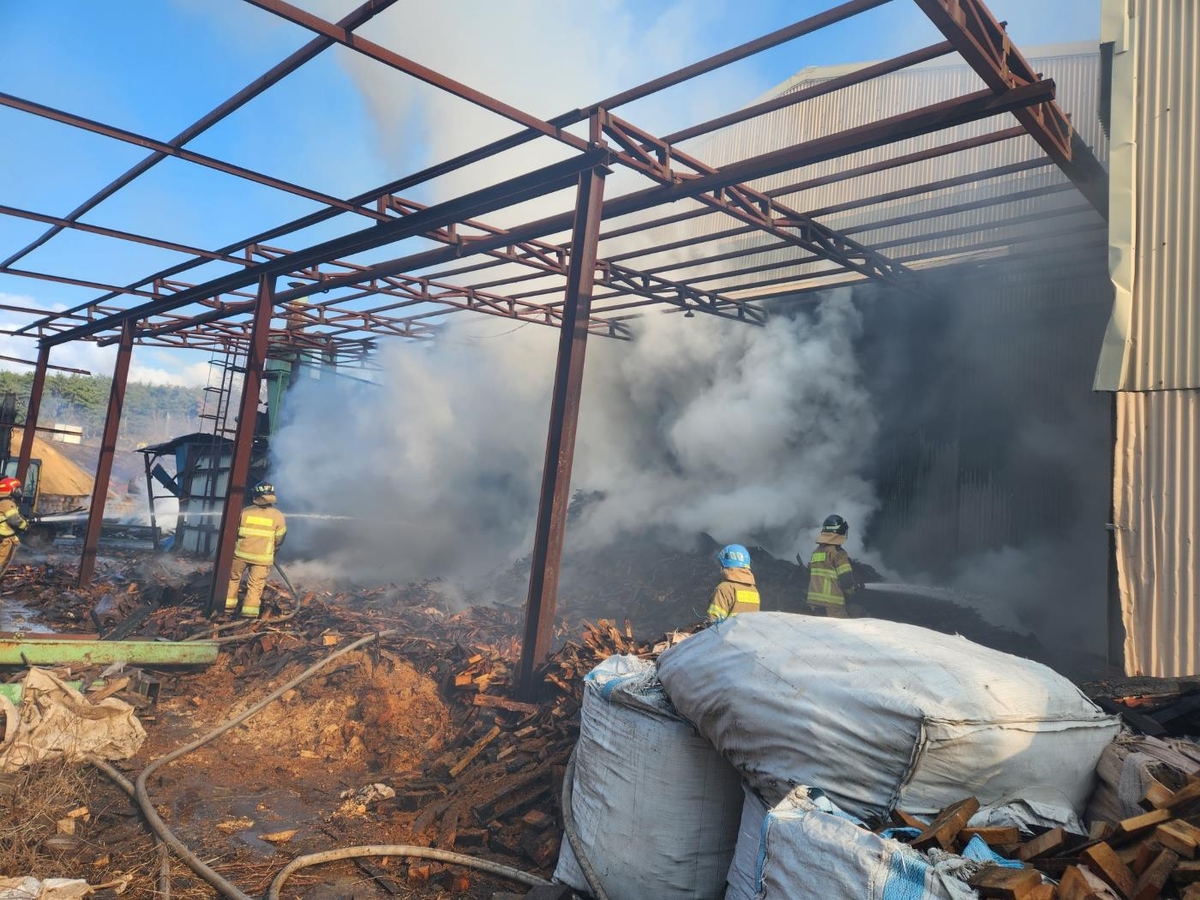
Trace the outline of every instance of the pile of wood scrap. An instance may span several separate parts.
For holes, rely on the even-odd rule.
[[[960,853],[973,837],[980,837],[996,854],[1021,864],[1019,868],[987,864],[968,881],[982,897],[1015,900],[1200,900],[1200,777],[1173,791],[1160,784],[1153,785],[1142,803],[1147,812],[1116,822],[1094,822],[1088,835],[1075,835],[1058,826],[1031,837],[1022,837],[1017,827],[967,827],[967,822],[980,806],[974,797],[949,806],[930,822],[902,813],[895,814],[892,825],[916,829],[920,832],[910,843],[919,850],[935,848]]]
[[[459,733],[447,744],[440,758],[424,769],[392,780],[398,796],[381,805],[380,812],[410,813],[413,836],[443,848],[476,852],[481,848],[531,861],[543,869],[552,867],[557,858],[562,829],[559,801],[567,760],[578,735],[583,676],[612,653],[624,653],[650,658],[655,645],[635,640],[630,622],[619,628],[608,620],[589,624],[549,660],[543,671],[547,697],[538,705],[515,700],[510,691],[516,658],[487,647],[474,647],[450,680],[451,690],[465,712]]]

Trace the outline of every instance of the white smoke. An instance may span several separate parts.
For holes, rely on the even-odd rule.
[[[652,529],[658,537],[690,543],[702,530],[721,540],[760,543],[779,555],[809,544],[814,528],[832,508],[860,524],[874,507],[873,493],[856,471],[870,450],[876,424],[851,350],[860,322],[846,292],[840,292],[811,315],[773,320],[764,329],[702,316],[652,315],[641,321],[633,343],[595,340],[589,346],[573,489],[600,494],[572,529],[572,537],[595,547]],[[557,332],[533,326],[489,340],[471,340],[483,326],[466,320],[435,346],[392,345],[382,353],[382,386],[372,388],[348,382],[301,383],[289,404],[294,413],[273,442],[275,479],[284,508],[356,517],[331,524],[299,518],[293,528],[295,549],[325,558],[338,575],[396,579],[477,575],[527,553],[536,516]]]

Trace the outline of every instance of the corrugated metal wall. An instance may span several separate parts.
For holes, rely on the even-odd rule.
[[[1030,137],[1024,136],[920,162],[785,194],[781,199],[794,208],[817,213],[820,221],[917,268],[983,240],[1027,239],[1038,223],[996,224],[1020,216],[1044,217],[1043,240],[1070,249],[1087,227],[1097,241],[1103,222]],[[724,129],[686,148],[708,164],[716,165],[823,137],[835,132],[980,90],[984,85],[967,64],[936,62],[888,75]],[[1090,48],[1030,59],[1035,68],[1056,81],[1060,105],[1074,114],[1077,130],[1103,161],[1108,144],[1096,116],[1099,75],[1099,50]],[[772,190],[1017,125],[1009,114],[810,166],[801,173],[786,173],[752,182],[757,190]],[[990,179],[851,209],[824,211],[869,197],[1027,161],[1040,161],[1043,165]],[[713,215],[607,243],[606,253],[728,230],[730,220]],[[795,259],[795,248],[745,256],[734,265],[726,262],[691,268],[678,277],[715,276],[733,269]],[[693,258],[775,243],[773,239],[754,233],[732,237],[691,250]],[[780,93],[790,93],[830,79],[841,70],[815,68],[798,74]],[[934,218],[894,221],[934,210],[991,199],[999,202]],[[779,269],[771,277],[800,276],[831,268],[820,260]],[[759,274],[721,280],[721,290],[736,296],[736,287],[762,278]],[[647,267],[687,259],[686,251],[644,257]],[[952,229],[963,229],[962,234],[926,240],[921,237]]]
[[[1117,295],[1096,378],[1098,388],[1117,391],[1114,499],[1118,579],[1125,630],[1125,668],[1131,674],[1171,676],[1200,673],[1200,552],[1196,545],[1197,510],[1200,505],[1200,310],[1200,167],[1196,155],[1200,116],[1200,5],[1190,0],[1105,0],[1103,11],[1104,39],[1113,43],[1110,271]]]
[[[1115,523],[1117,527],[1118,569],[1126,638],[1126,670],[1131,674],[1176,676],[1200,672],[1200,573],[1196,564],[1200,531],[1200,465],[1196,449],[1200,434],[1200,391],[1117,392],[1117,457],[1115,471]]]
[[[1121,147],[1112,168],[1114,280],[1120,292],[1097,377],[1097,388],[1106,390],[1200,389],[1200,202],[1197,198],[1200,174],[1197,151],[1200,131],[1200,3],[1181,0],[1105,0],[1106,40],[1114,41],[1113,142]]]

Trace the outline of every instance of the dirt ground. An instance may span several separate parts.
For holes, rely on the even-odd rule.
[[[138,710],[148,736],[137,756],[117,764],[131,781],[147,764],[232,718],[318,660],[359,636],[391,627],[399,634],[347,654],[227,734],[157,772],[148,786],[157,811],[182,841],[249,895],[262,895],[276,872],[297,855],[357,844],[418,844],[480,855],[548,878],[557,856],[559,772],[573,738],[577,709],[562,695],[543,714],[475,706],[476,682],[463,692],[453,686],[455,674],[483,656],[502,696],[514,656],[519,619],[506,612],[448,613],[423,586],[347,594],[300,594],[306,605],[292,621],[241,626],[226,634],[254,633],[248,640],[227,644],[214,666],[198,670],[154,671],[161,682],[159,703]],[[0,821],[23,823],[20,828],[0,828],[0,875],[84,878],[109,893],[137,899],[156,895],[159,855],[135,805],[90,766],[58,764],[0,779]],[[93,632],[92,607],[104,607],[106,627],[156,597],[169,600],[144,619],[138,633],[178,638],[205,628],[194,571],[159,571],[130,558],[105,560],[95,589],[75,590],[70,564],[54,561],[14,568],[1,591],[10,627],[63,632]],[[523,888],[475,873],[395,859],[330,864],[298,874],[283,891],[286,898],[490,896]],[[171,867],[171,892],[180,897],[212,897],[216,893],[176,860]],[[453,778],[448,771],[497,726],[530,733],[520,747],[496,738]],[[471,812],[497,794],[516,803],[497,803],[497,820]],[[57,834],[59,821],[85,806],[72,835]],[[280,585],[270,590],[281,611],[294,606]],[[97,671],[60,671],[87,682]],[[11,669],[2,679],[18,679],[22,672]],[[521,820],[533,810],[536,828]]]
[[[581,678],[595,663],[616,651],[648,656],[662,631],[694,622],[715,578],[710,546],[688,553],[644,546],[625,570],[578,561],[564,579],[556,638],[559,650],[544,674],[543,695],[536,706],[515,701],[512,682],[522,626],[523,564],[491,583],[486,600],[463,610],[462,593],[435,582],[340,591],[329,584],[296,584],[300,605],[274,580],[268,588],[268,617],[220,633],[233,639],[208,669],[149,671],[161,684],[157,706],[127,691],[116,695],[137,704],[148,738],[137,756],[118,765],[131,780],[147,765],[245,710],[312,664],[361,636],[392,629],[394,634],[347,654],[237,728],[156,773],[147,785],[158,813],[185,844],[250,895],[262,895],[276,872],[297,855],[357,844],[405,843],[476,854],[547,878],[554,869],[562,827],[559,800],[564,767],[577,733]],[[0,782],[0,821],[27,824],[0,830],[0,875],[79,877],[136,900],[156,896],[159,854],[135,804],[87,765],[50,767]],[[136,551],[104,552],[94,587],[76,589],[73,552],[28,553],[0,584],[0,631],[19,629],[180,640],[213,629],[204,614],[208,564]],[[526,889],[476,873],[401,859],[336,863],[299,873],[283,891],[287,899],[489,897]],[[903,597],[878,600],[872,614],[956,632],[988,645],[1035,658],[1041,649],[1031,638],[994,628],[969,610]],[[802,567],[760,556],[756,569],[770,608],[785,608],[807,581]],[[171,891],[178,897],[214,897],[214,891],[176,860],[171,863]],[[59,820],[83,806],[72,836],[57,834]],[[99,669],[59,673],[90,682]],[[11,668],[0,680],[20,679],[23,670]]]

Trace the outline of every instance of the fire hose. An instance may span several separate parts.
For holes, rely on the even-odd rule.
[[[160,768],[190,753],[246,721],[285,693],[306,681],[338,658],[373,641],[395,634],[396,630],[385,630],[359,639],[326,656],[246,710],[201,737],[150,763],[141,773],[133,786],[136,799],[151,830],[194,872],[225,897],[235,900],[253,900],[248,895],[211,868],[175,836],[159,815],[147,790],[147,783],[151,775]],[[540,886],[550,883],[534,875],[484,859],[429,848],[404,845],[365,845],[317,853],[295,859],[277,875],[267,896],[272,900],[278,900],[279,892],[287,878],[298,869],[326,862],[363,856],[402,856],[431,859],[470,867],[531,886]]]

